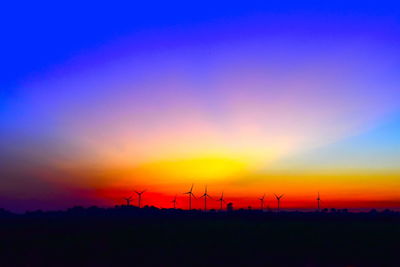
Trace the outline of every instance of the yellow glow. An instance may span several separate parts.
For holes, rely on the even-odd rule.
[[[180,159],[159,161],[141,165],[138,169],[141,173],[148,173],[156,172],[163,177],[174,178],[174,182],[179,181],[186,181],[191,178],[195,181],[214,181],[242,173],[246,171],[247,167],[245,163],[232,159],[217,157],[202,157],[200,158]]]

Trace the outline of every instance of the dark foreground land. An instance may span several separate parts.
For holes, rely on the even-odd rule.
[[[126,207],[105,210],[96,208],[88,209],[73,209],[67,212],[39,213],[30,213],[22,216],[4,215],[0,217],[0,266],[295,266],[369,266],[373,267],[400,266],[400,217],[398,213],[366,213],[362,214],[344,213],[263,213],[258,212],[204,213],[196,212],[186,213],[182,211],[143,209]]]

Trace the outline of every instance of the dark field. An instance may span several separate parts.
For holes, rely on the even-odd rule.
[[[400,218],[397,213],[389,214],[367,214],[271,213],[248,212],[218,213],[203,214],[199,212],[188,213],[171,211],[139,211],[135,209],[126,208],[109,210],[83,210],[45,214],[37,213],[20,216],[6,216],[0,219],[0,254],[1,266],[295,266],[369,266],[373,267],[400,266]]]

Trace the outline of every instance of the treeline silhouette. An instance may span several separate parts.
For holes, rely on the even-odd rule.
[[[30,211],[23,214],[16,214],[0,209],[0,266],[295,266],[333,266],[400,266],[400,258],[398,254],[400,247],[400,213],[388,210],[380,212],[374,210],[356,213],[345,210],[323,210],[319,212],[264,212],[260,210],[241,209],[224,212],[212,210],[206,212],[197,210],[164,209],[148,206],[142,208],[122,205],[111,208],[88,207],[75,207],[62,211]]]

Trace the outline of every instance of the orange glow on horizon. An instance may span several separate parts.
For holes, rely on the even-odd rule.
[[[227,176],[222,179],[213,178],[207,174],[232,173],[230,168],[222,168],[218,164],[222,162],[216,161],[214,172],[204,172],[205,176],[195,178],[193,174],[199,166],[208,160],[181,162],[175,164],[195,167],[188,172],[193,179],[185,178],[181,172],[175,172],[165,173],[169,168],[178,165],[165,166],[155,169],[150,172],[143,171],[134,173],[126,174],[127,179],[119,179],[114,183],[110,182],[97,187],[95,196],[104,200],[103,204],[124,204],[123,197],[134,195],[133,190],[147,189],[143,199],[144,205],[150,205],[165,208],[171,208],[173,198],[177,195],[178,208],[187,209],[188,197],[182,193],[189,191],[191,183],[195,183],[193,193],[198,197],[204,193],[204,186],[208,185],[208,193],[214,198],[208,201],[208,208],[219,209],[219,202],[216,201],[223,191],[227,202],[232,202],[236,208],[246,208],[250,206],[254,209],[258,209],[260,205],[258,198],[266,193],[265,207],[275,208],[276,202],[273,194],[285,194],[282,203],[282,209],[315,209],[317,192],[321,192],[321,207],[326,208],[348,208],[352,209],[365,208],[400,208],[400,197],[398,197],[398,190],[400,183],[398,173],[364,173],[358,172],[351,174],[341,174],[311,173],[295,174],[269,173],[256,174],[244,171],[241,167],[236,175]],[[192,208],[203,209],[203,200],[194,200]],[[161,166],[151,164],[148,167]],[[177,175],[174,179],[170,180],[173,175]],[[111,178],[104,181],[111,181]],[[168,163],[158,163],[162,165]]]

